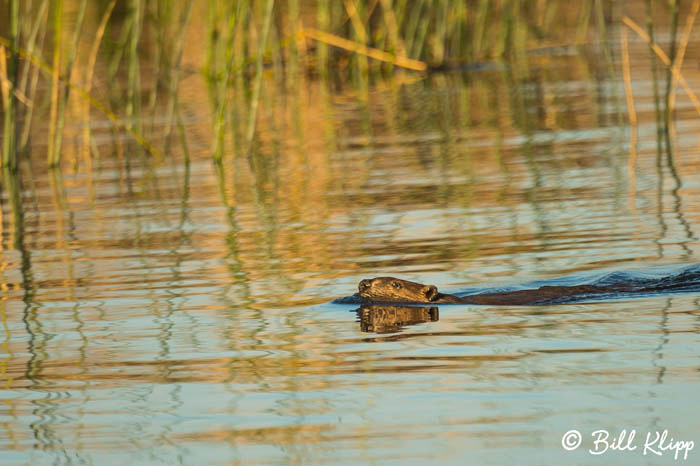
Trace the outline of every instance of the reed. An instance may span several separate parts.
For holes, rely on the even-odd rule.
[[[57,140],[58,120],[58,105],[59,98],[61,50],[62,32],[63,5],[62,0],[56,0],[53,13],[54,27],[53,61],[51,67],[51,83],[50,104],[49,127],[48,155],[47,162],[50,168],[56,166],[57,155],[58,149],[54,146]]]
[[[685,78],[680,72],[678,68],[673,66],[673,62],[658,44],[653,41],[652,37],[648,34],[630,18],[626,16],[622,18],[622,22],[640,36],[643,40],[647,42],[653,54],[657,56],[667,68],[671,77],[679,82],[694,106],[700,116],[700,100],[695,93],[690,85]],[[655,93],[655,98],[658,96]],[[658,108],[656,113],[659,113]],[[661,128],[660,124],[658,127]]]
[[[675,75],[679,74],[685,57],[685,54],[698,11],[700,10],[700,0],[694,0],[687,18],[680,41],[679,50],[673,62],[672,67],[674,78],[672,82],[672,87],[669,93],[668,107],[672,113],[675,105],[675,98],[678,81],[675,77]]]
[[[677,53],[677,44],[676,35],[678,27],[679,7],[677,0],[669,0],[669,13],[671,17],[671,25],[670,32],[671,38],[669,54],[669,64],[666,70],[666,86],[664,96],[664,122],[667,126],[671,124],[671,114],[673,106],[671,92],[675,87],[673,83],[676,81],[674,74],[679,69],[676,65]]]
[[[17,51],[19,42],[20,6],[20,0],[10,0],[8,6],[9,33],[10,37],[9,58],[6,69],[7,71],[0,78],[0,83],[3,88],[2,98],[3,104],[4,121],[3,128],[3,140],[2,165],[11,169],[15,169],[17,164],[16,155],[16,135],[17,131],[16,122],[16,116],[17,110],[15,86],[17,82],[19,66],[19,57]],[[3,61],[6,57],[2,57]]]
[[[223,29],[219,24],[217,12],[220,11],[216,2],[211,2],[208,17],[208,35],[207,59],[205,65],[205,72],[213,110],[213,135],[214,139],[212,149],[214,161],[220,163],[222,159],[224,137],[226,125],[226,112],[228,108],[228,100],[227,92],[235,62],[235,51],[237,35],[242,16],[246,13],[240,1],[235,8],[231,5],[226,8],[223,15],[224,19]]]
[[[139,52],[139,42],[142,32],[143,12],[144,6],[141,0],[132,0],[130,11],[131,16],[130,21],[131,27],[129,31],[126,47],[127,63],[127,86],[125,116],[127,130],[136,127],[137,132],[142,133],[141,128],[141,82]]]
[[[89,95],[92,90],[94,72],[98,54],[107,26],[109,20],[116,4],[116,0],[111,0],[107,6],[99,22],[96,30],[95,39],[89,52],[85,76],[85,92]],[[91,164],[90,149],[90,127],[86,123],[83,130],[84,157],[88,166]],[[84,114],[88,121],[90,118],[90,104],[86,99]]]
[[[262,83],[263,61],[268,39],[271,21],[273,12],[274,0],[266,0],[264,19],[262,27],[262,31],[257,55],[255,79],[253,85],[253,90],[248,123],[247,141],[249,145],[252,141],[254,136],[261,87]]]
[[[56,167],[60,162],[60,158],[66,109],[71,87],[64,84],[57,98],[56,122],[52,120],[51,127],[55,125],[54,134],[55,140],[50,142],[49,159],[48,167]],[[73,69],[74,62],[82,29],[87,0],[82,0],[79,7],[72,39],[68,49],[64,74],[69,82]],[[60,49],[60,33],[57,36],[57,43],[53,46]],[[54,66],[60,67],[60,59],[58,64],[54,63]],[[62,25],[62,18],[59,19]]]
[[[329,63],[330,57],[330,49],[326,43],[320,40],[317,46],[317,69],[322,79],[327,80],[328,78]],[[330,11],[330,2],[323,0],[318,0],[316,18],[320,30],[327,31],[330,29],[331,20]]]
[[[37,55],[37,49],[41,48],[45,38],[47,29],[45,26],[46,14],[50,0],[43,0],[38,8],[33,12],[34,19],[33,23],[27,20],[25,36],[27,37],[25,47],[27,55]],[[39,76],[39,68],[31,65],[30,60],[25,60],[22,68],[18,90],[24,94],[31,96],[35,95]],[[19,146],[20,150],[26,150],[28,142],[34,108],[34,105],[28,105],[21,116],[23,121],[22,131],[19,140]]]
[[[167,101],[165,113],[165,120],[168,124],[164,137],[165,153],[169,152],[169,146],[171,133],[173,126],[176,126],[181,144],[185,162],[189,164],[189,151],[187,148],[186,137],[178,103],[178,91],[181,74],[179,71],[183,53],[185,39],[185,35],[190,18],[194,0],[189,0],[185,5],[185,9],[179,20],[177,28],[178,31],[172,44],[172,48],[168,54],[168,59],[165,72],[170,74],[167,80]],[[173,73],[169,73],[173,68],[179,70]],[[175,118],[175,125],[172,124]],[[172,11],[169,7],[167,11]]]
[[[585,0],[574,5],[561,2],[528,2],[520,0],[344,0],[333,2],[318,0],[281,0],[221,2],[214,0],[205,3],[131,0],[122,4],[115,0],[93,3],[86,0],[37,0],[22,4],[21,0],[7,0],[8,36],[4,40],[7,67],[1,67],[3,123],[2,165],[17,166],[17,141],[22,148],[31,139],[48,143],[47,165],[60,166],[64,130],[74,96],[83,102],[82,154],[87,167],[97,155],[92,137],[90,108],[98,108],[111,121],[115,143],[121,145],[120,130],[130,135],[147,151],[156,155],[169,148],[170,131],[177,130],[184,155],[189,153],[178,102],[181,62],[191,15],[206,15],[207,40],[204,45],[204,72],[212,107],[211,155],[216,162],[223,161],[225,142],[231,138],[235,152],[247,152],[256,136],[260,123],[273,111],[262,104],[283,91],[297,93],[304,92],[302,82],[308,77],[320,77],[326,87],[339,82],[354,87],[364,96],[371,85],[397,74],[449,69],[486,61],[506,61],[526,75],[528,49],[563,43],[584,43],[597,34],[605,40],[614,3],[607,0]],[[670,118],[676,81],[685,88],[680,71],[694,21],[687,20],[677,49],[672,50],[665,89],[666,120]],[[611,49],[602,47],[608,73],[613,77],[622,74]],[[678,2],[674,0],[663,6],[670,14],[673,35],[678,27]],[[93,95],[94,80],[109,82],[107,99],[100,99]],[[155,144],[160,117],[164,113],[169,124],[164,137]],[[48,131],[35,130],[31,138],[33,122],[48,121]],[[76,92],[76,70],[82,70],[83,91]],[[40,72],[44,57],[48,57],[49,78]],[[698,10],[698,0],[691,7],[693,19]],[[20,49],[29,57],[20,63]],[[82,56],[76,52],[82,46],[88,51]],[[161,92],[165,93],[165,105],[161,105]]]

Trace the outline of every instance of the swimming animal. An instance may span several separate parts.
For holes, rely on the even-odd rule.
[[[700,292],[700,265],[694,265],[682,269],[676,273],[667,275],[641,274],[618,272],[605,275],[591,283],[566,285],[545,285],[529,289],[490,291],[483,291],[461,296],[439,292],[438,287],[392,277],[380,277],[361,280],[358,286],[358,292],[352,296],[336,299],[334,303],[347,304],[443,304],[504,305],[541,305],[588,301],[606,298],[632,297],[637,295],[685,292]]]

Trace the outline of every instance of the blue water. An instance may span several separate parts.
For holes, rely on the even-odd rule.
[[[75,155],[77,169],[59,176],[23,165],[21,185],[2,184],[0,269],[0,464],[505,464],[678,464],[668,452],[659,457],[638,450],[591,455],[594,430],[637,431],[637,439],[666,428],[674,439],[700,441],[700,408],[697,402],[700,296],[695,289],[552,306],[442,306],[431,314],[382,314],[368,327],[354,306],[331,304],[332,299],[354,293],[360,278],[390,275],[436,285],[447,293],[556,284],[681,280],[698,273],[700,209],[697,116],[680,93],[670,150],[658,139],[646,44],[635,43],[633,86],[640,121],[634,129],[625,123],[621,80],[585,54],[558,57],[545,66],[532,64],[531,74],[518,74],[511,68],[373,83],[365,95],[351,88],[326,88],[312,80],[302,110],[280,114],[261,105],[258,142],[249,152],[227,147],[221,172],[211,164],[212,127],[203,78],[191,77],[181,97],[192,163],[186,165],[174,144],[172,157],[159,161],[107,133],[98,145],[102,157],[90,168],[79,160],[79,142],[68,139],[65,160]],[[575,452],[562,448],[562,436],[574,428],[584,436]],[[686,462],[696,464],[700,451],[692,450]],[[44,160],[43,147],[36,147],[35,159]],[[279,107],[298,109],[286,99]]]

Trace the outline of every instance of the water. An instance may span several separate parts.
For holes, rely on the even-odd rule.
[[[700,441],[700,406],[697,402],[700,295],[693,293],[538,307],[441,306],[436,312],[403,317],[403,324],[361,323],[355,306],[331,304],[331,299],[353,293],[361,278],[386,275],[435,284],[447,292],[512,286],[567,277],[602,277],[619,272],[643,274],[665,266],[669,273],[699,262],[700,184],[697,153],[698,120],[686,98],[679,92],[672,150],[659,150],[646,46],[637,42],[633,86],[640,125],[627,127],[622,83],[578,53],[556,57],[520,76],[507,66],[473,72],[390,79],[372,85],[366,94],[342,87],[328,94],[317,81],[309,83],[302,103],[290,97],[260,118],[260,141],[251,155],[229,153],[221,174],[211,164],[205,93],[190,89],[181,96],[193,162],[147,160],[127,141],[115,155],[106,136],[100,162],[60,177],[38,169],[13,190],[6,182],[2,194],[0,414],[0,464],[502,464],[516,459],[523,464],[675,464],[672,453],[642,455],[645,435],[666,429],[674,439]],[[637,431],[636,451],[609,451],[599,458],[588,453],[597,429]],[[562,449],[562,435],[573,428],[584,434],[582,447],[571,452]],[[691,70],[686,77],[697,89],[699,76]],[[697,449],[686,460],[697,463]]]

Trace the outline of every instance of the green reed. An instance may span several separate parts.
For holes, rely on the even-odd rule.
[[[26,21],[23,36],[27,38],[25,47],[28,55],[35,55],[37,48],[41,48],[46,35],[45,18],[49,3],[49,0],[43,0],[38,8],[34,8],[33,14],[34,18],[33,22]],[[23,64],[18,86],[18,90],[24,95],[31,96],[35,95],[39,79],[39,67],[34,66],[30,66],[30,61],[26,60]],[[29,139],[30,128],[33,115],[34,105],[24,108],[17,119],[23,121],[22,129],[19,142],[19,146],[20,150],[26,150]]]
[[[219,24],[217,13],[221,12],[220,6],[212,0],[209,5],[207,20],[208,34],[207,33],[208,42],[206,50],[205,75],[213,108],[214,138],[212,150],[214,159],[218,164],[222,157],[228,99],[227,94],[232,72],[236,62],[235,54],[241,50],[235,50],[237,35],[241,21],[247,10],[241,1],[234,6],[230,5],[224,9],[223,14],[224,20],[223,25]]]
[[[4,119],[3,130],[3,139],[2,166],[14,169],[16,166],[16,137],[17,133],[16,122],[16,110],[17,106],[14,85],[9,90],[2,81],[3,91],[2,95]],[[19,57],[16,50],[19,42],[20,7],[19,0],[10,0],[8,5],[9,35],[10,46],[8,51],[10,57],[7,64],[7,76],[0,76],[1,79],[10,83],[16,83],[18,79],[19,61]]]
[[[186,141],[187,141],[179,105],[177,90],[178,91],[180,79],[180,73],[170,75],[170,71],[174,68],[179,68],[181,64],[185,39],[185,35],[190,18],[194,0],[189,0],[185,5],[184,11],[180,15],[177,21],[177,31],[172,42],[172,47],[166,55],[164,66],[164,71],[170,77],[166,78],[167,86],[167,99],[165,115],[165,121],[173,121],[175,118],[181,148],[186,162],[189,162],[189,152]],[[169,151],[170,136],[172,127],[173,126],[169,124],[164,135],[165,153]],[[170,13],[175,10],[174,5],[165,5],[165,10]],[[160,47],[165,48],[165,34],[160,36],[163,43]]]
[[[60,64],[62,47],[61,47],[63,27],[62,28],[63,4],[62,0],[56,0],[53,13],[54,39],[52,61],[50,104],[49,127],[48,156],[47,160],[49,167],[55,166],[57,162],[60,149],[56,148],[55,144],[58,139],[57,132],[58,126],[57,122],[59,117],[58,112],[59,92],[60,80],[59,80],[61,68]]]
[[[70,93],[70,86],[63,84],[61,89],[56,89],[57,103],[57,109],[55,115],[56,119],[50,122],[50,127],[54,136],[54,140],[49,141],[48,163],[49,167],[55,167],[59,165],[63,135],[63,131],[66,115],[66,107]],[[82,0],[79,6],[76,23],[67,53],[64,75],[70,81],[71,76],[83,24],[87,0]],[[59,12],[56,16],[56,31],[61,31],[63,19]],[[54,66],[61,69],[60,54],[54,54],[55,59]],[[61,33],[56,33],[56,39],[55,50],[60,48]],[[58,86],[58,80],[54,80],[53,84]]]
[[[247,141],[249,145],[252,142],[254,134],[261,87],[262,83],[263,61],[270,28],[274,4],[274,0],[266,0],[264,19],[257,55],[255,77],[253,83],[253,90],[248,123]]]
[[[677,51],[677,46],[676,35],[678,27],[679,9],[678,0],[669,0],[669,11],[671,18],[670,34],[672,39],[670,45],[669,56],[671,63],[675,62]],[[675,80],[672,77],[671,67],[667,67],[666,74],[665,103],[664,109],[665,108],[664,121],[665,125],[670,125],[672,107],[671,106],[671,92],[674,87]]]
[[[505,61],[515,67],[528,62],[522,58],[530,49],[573,41],[579,44],[604,35],[614,3],[608,0],[584,0],[574,5],[560,1],[486,0],[341,0],[334,2],[319,0],[246,0],[179,3],[171,0],[140,0],[92,2],[85,0],[6,0],[9,37],[0,37],[7,45],[7,80],[14,87],[3,102],[3,165],[16,166],[17,136],[21,126],[20,149],[31,140],[48,143],[47,166],[60,166],[65,123],[79,118],[86,160],[96,155],[89,109],[77,115],[71,99],[98,109],[111,122],[115,145],[121,147],[123,133],[130,135],[146,152],[157,153],[168,148],[171,131],[176,130],[183,145],[186,139],[178,102],[183,51],[192,15],[204,16],[207,33],[201,54],[204,58],[203,72],[208,88],[212,111],[211,153],[214,160],[222,161],[225,141],[232,139],[234,148],[249,149],[258,131],[259,122],[275,111],[269,88],[295,93],[303,92],[306,77],[319,77],[327,84],[345,82],[366,96],[370,83],[389,78],[402,68],[398,61],[371,59],[363,50],[370,48],[391,56],[420,61],[428,70],[453,69],[478,62]],[[356,47],[341,46],[303,33],[311,28],[348,41]],[[618,73],[610,49],[602,48],[610,75]],[[167,124],[162,138],[157,121],[163,113]],[[39,125],[32,130],[32,122],[48,121],[48,132]],[[93,85],[93,79],[109,83],[101,88]],[[17,95],[25,96],[29,106],[17,102]],[[165,94],[165,109],[159,107],[161,93]],[[90,54],[78,54],[81,48],[90,48]],[[38,63],[49,62],[43,74]],[[675,0],[666,7],[678,9]],[[190,153],[184,144],[181,153]]]

